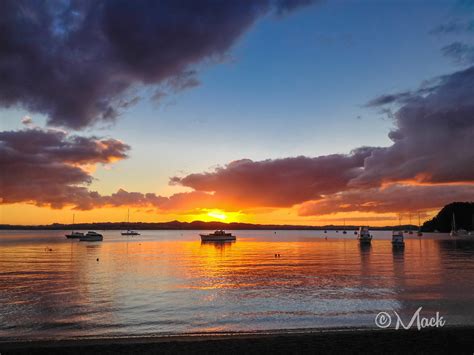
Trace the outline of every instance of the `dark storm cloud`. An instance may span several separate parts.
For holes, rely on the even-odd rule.
[[[196,191],[175,194],[169,197],[164,197],[151,193],[129,192],[121,189],[110,195],[102,195],[97,192],[90,190],[88,185],[94,180],[90,172],[90,167],[96,164],[107,164],[126,158],[129,146],[115,139],[109,139],[71,135],[55,130],[26,129],[17,131],[0,131],[0,200],[1,204],[26,203],[54,208],[62,208],[66,206],[72,206],[76,209],[81,210],[104,207],[135,206],[150,206],[160,210],[181,210],[211,207],[221,203],[212,194]],[[222,207],[230,207],[223,202]]]
[[[113,121],[127,106],[126,93],[137,85],[160,85],[168,80],[178,90],[196,86],[199,82],[193,74],[192,66],[207,58],[218,58],[223,56],[244,31],[260,17],[272,12],[282,14],[312,2],[307,0],[281,0],[231,1],[207,0],[194,1],[156,0],[131,1],[119,0],[49,1],[3,0],[0,4],[0,107],[21,106],[31,111],[43,113],[48,117],[48,124],[79,129],[100,121]]]
[[[429,95],[415,95],[405,104],[400,106],[394,115],[396,127],[388,136],[395,142],[391,146],[374,151],[371,156],[366,159],[364,168],[360,175],[351,181],[352,186],[375,186],[387,182],[393,182],[407,180],[436,183],[474,181],[474,67],[442,77],[441,81]]]
[[[92,193],[84,186],[92,182],[92,176],[82,167],[93,164],[113,162],[120,159],[124,159],[129,148],[126,144],[114,139],[103,139],[92,137],[69,136],[65,133],[60,131],[33,129],[27,129],[19,131],[8,131],[0,132],[0,193],[0,199],[2,203],[13,203],[22,202],[33,203],[37,205],[49,205],[55,208],[60,208],[67,204],[76,203],[85,199]]]

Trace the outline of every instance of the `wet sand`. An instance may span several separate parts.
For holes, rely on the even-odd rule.
[[[164,337],[98,339],[76,339],[49,341],[16,342],[0,343],[0,351],[1,355],[14,354],[125,354],[133,353],[146,354],[247,354],[268,353],[277,354],[316,353],[383,353],[405,354],[409,353],[474,354],[474,327],[449,327],[445,328],[416,330],[336,330],[284,333],[228,334],[172,336]]]

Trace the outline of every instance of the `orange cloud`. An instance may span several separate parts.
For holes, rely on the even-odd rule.
[[[298,215],[305,216],[324,215],[339,212],[373,212],[377,213],[425,211],[430,210],[454,201],[465,201],[474,200],[474,184],[464,185],[408,185],[395,184],[382,188],[375,188],[346,191],[327,196],[323,199],[316,201],[305,202],[299,208]]]

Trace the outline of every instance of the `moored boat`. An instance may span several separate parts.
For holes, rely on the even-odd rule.
[[[418,227],[417,236],[421,237],[423,234],[421,228],[420,217],[420,213],[418,213]]]
[[[455,237],[463,237],[471,235],[464,229],[456,229],[456,226],[455,215],[453,212],[452,218],[452,222],[450,236]]]
[[[403,248],[405,245],[403,232],[401,230],[397,230],[392,232],[392,246],[395,248]]]
[[[205,242],[206,241],[234,241],[236,240],[236,236],[232,235],[232,233],[227,233],[223,230],[217,230],[213,233],[207,234],[200,234],[201,240]]]
[[[412,222],[411,217],[411,213],[409,213],[409,223],[408,234],[413,234],[411,220]]]
[[[368,227],[364,226],[360,227],[359,230],[358,235],[357,239],[358,239],[360,244],[370,244],[372,239],[372,235],[371,235]]]
[[[101,241],[103,240],[103,236],[100,234],[96,232],[92,231],[88,231],[86,234],[79,238],[80,241]]]
[[[83,234],[85,233],[79,232],[72,230],[71,233],[64,235],[69,239],[77,239],[85,235]],[[74,226],[75,222],[75,214],[73,214],[73,221],[72,225]]]
[[[121,232],[121,235],[126,236],[135,236],[140,235],[140,233],[130,229],[126,229],[128,230],[124,232]],[[130,211],[128,208],[127,219],[127,224],[129,227],[130,223]]]
[[[468,230],[463,229],[459,229],[455,231],[453,233],[453,230],[450,234],[451,236],[455,236],[462,237],[471,235],[472,234],[467,231]]]
[[[135,236],[140,235],[140,233],[132,230],[128,230],[125,232],[121,232],[121,235],[128,236]]]
[[[83,234],[85,233],[74,231],[71,232],[71,233],[64,235],[67,237],[65,238],[72,239],[77,239],[85,235]]]

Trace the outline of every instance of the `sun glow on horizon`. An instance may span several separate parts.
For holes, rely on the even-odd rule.
[[[239,211],[235,212],[231,212],[218,209],[202,209],[198,213],[192,214],[188,214],[186,219],[191,221],[196,220],[202,221],[206,222],[217,221],[228,223],[237,222],[242,222],[247,219],[247,215]]]
[[[72,223],[72,217],[74,213],[76,223],[101,223],[108,222],[115,223],[127,221],[127,209],[130,208],[130,222],[140,222],[147,223],[168,222],[176,220],[189,223],[195,221],[233,223],[268,224],[282,225],[286,224],[319,226],[330,225],[357,225],[366,224],[372,226],[387,226],[399,224],[399,213],[347,212],[316,216],[299,216],[296,209],[281,208],[268,211],[229,211],[217,209],[199,209],[183,213],[179,213],[175,211],[162,212],[145,208],[127,206],[118,208],[106,207],[83,211],[79,211],[69,208],[55,209],[45,206],[39,206],[24,204],[2,204],[0,208],[0,224],[33,225],[44,225],[56,223],[67,224]],[[420,214],[420,220],[421,224],[436,215],[438,208],[429,211],[425,211]],[[404,211],[402,223],[410,223],[410,213]],[[414,211],[411,215],[413,224],[418,224],[418,215]]]
[[[227,219],[227,215],[223,212],[218,210],[214,210],[209,212],[206,214],[210,217],[215,218],[222,220],[226,220]]]

